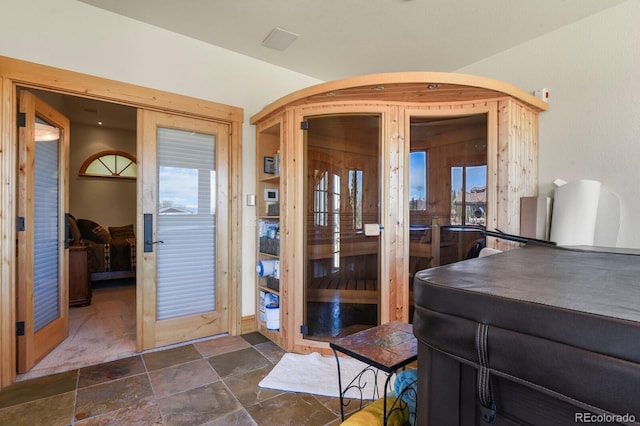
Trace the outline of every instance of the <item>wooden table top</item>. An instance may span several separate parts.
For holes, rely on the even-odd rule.
[[[413,325],[398,321],[394,321],[361,331],[352,335],[337,339],[330,343],[331,348],[389,373],[393,372],[417,359],[417,341],[413,333]]]

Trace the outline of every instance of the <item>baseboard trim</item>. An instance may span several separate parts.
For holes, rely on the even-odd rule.
[[[249,315],[251,316],[246,316],[241,318],[241,334],[246,334],[248,333],[257,331],[257,325],[255,315]]]

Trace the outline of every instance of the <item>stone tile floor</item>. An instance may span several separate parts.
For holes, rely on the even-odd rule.
[[[294,393],[263,389],[257,386],[284,354],[283,350],[257,332],[237,337],[226,336],[154,352],[145,353],[114,361],[19,382],[0,391],[0,425],[142,425],[339,425],[340,421],[339,399],[308,394]]]

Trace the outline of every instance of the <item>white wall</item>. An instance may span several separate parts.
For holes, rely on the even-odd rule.
[[[640,248],[640,227],[637,222],[640,204],[640,80],[640,2],[632,0],[459,70],[457,72],[484,76],[508,82],[528,92],[545,87],[550,89],[549,109],[540,115],[540,180],[539,195],[552,195],[553,182],[557,177],[569,181],[579,179],[593,179],[601,181],[604,187],[617,194],[621,202],[621,220],[617,246]]]
[[[0,0],[0,55],[110,79],[240,107],[245,110],[245,122],[243,128],[243,198],[255,191],[255,154],[254,129],[249,122],[249,118],[269,103],[288,93],[321,82],[316,79],[281,68],[93,7],[75,0],[39,0],[17,1]],[[242,253],[246,260],[242,264],[242,316],[254,314],[255,242],[255,206],[243,208]]]
[[[112,150],[123,151],[136,156],[136,134],[135,130],[116,129],[72,123],[71,128],[69,172],[69,212],[77,218],[90,219],[100,224],[106,229],[111,226],[122,226],[136,223],[136,182],[132,179],[100,178],[84,177],[78,176],[79,169],[88,157],[102,151]]]

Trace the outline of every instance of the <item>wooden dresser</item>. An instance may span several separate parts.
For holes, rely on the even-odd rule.
[[[90,305],[92,296],[88,268],[88,248],[83,246],[73,246],[69,248],[69,306],[85,306]]]

